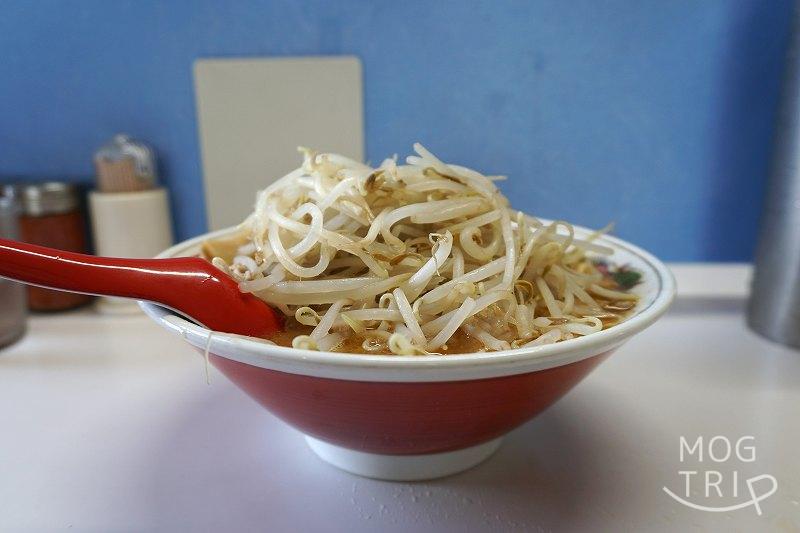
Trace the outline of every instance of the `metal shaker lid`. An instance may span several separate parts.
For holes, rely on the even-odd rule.
[[[79,208],[80,202],[78,191],[74,185],[61,182],[46,182],[33,184],[21,184],[16,186],[14,194],[18,196],[24,214],[30,216],[42,216],[60,214],[71,212]]]
[[[132,162],[135,178],[141,182],[146,182],[151,186],[155,186],[157,179],[157,169],[155,153],[148,145],[125,134],[117,134],[108,142],[99,148],[95,153],[94,158],[101,174],[103,170],[102,163],[118,163],[123,161]]]

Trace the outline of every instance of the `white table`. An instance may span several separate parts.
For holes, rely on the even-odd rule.
[[[732,281],[733,290],[683,295],[666,318],[628,344],[549,411],[512,433],[495,456],[469,472],[431,482],[409,484],[374,481],[349,475],[324,464],[309,451],[300,435],[263,410],[212,369],[210,385],[206,385],[203,361],[177,338],[140,317],[96,316],[89,311],[32,318],[28,337],[0,355],[0,530],[159,531],[393,531],[472,530],[585,531],[799,530],[800,518],[800,353],[762,340],[743,328],[740,269],[716,271],[712,268],[678,268],[679,285],[709,288],[694,277]],[[661,487],[682,492],[681,466],[678,453],[680,436],[698,437],[754,435],[757,455],[754,463],[696,464],[702,470],[715,469],[727,475],[736,468],[744,478],[767,473],[778,479],[778,492],[761,502],[762,517],[753,506],[723,514],[689,509],[672,500]],[[702,486],[696,486],[690,499],[702,502]]]

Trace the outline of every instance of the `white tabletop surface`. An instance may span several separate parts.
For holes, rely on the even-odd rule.
[[[509,435],[495,457],[467,472],[431,482],[391,483],[358,478],[322,463],[306,446],[300,434],[273,417],[212,369],[210,386],[206,384],[203,361],[177,337],[148,322],[145,317],[96,316],[89,311],[33,318],[25,339],[0,353],[0,531],[383,531],[626,531],[757,530],[798,531],[800,520],[800,353],[762,340],[743,327],[742,300],[729,293],[720,298],[683,296],[661,322],[628,343],[551,409]],[[724,504],[747,500],[745,479],[764,473],[776,477],[777,492],[760,503],[762,515],[752,506],[724,513],[703,512],[680,505],[662,490],[666,486],[681,495],[684,485],[678,470],[719,471],[723,476]],[[679,462],[679,437],[712,439],[719,434],[733,441],[746,434],[755,437],[756,460],[752,462],[698,463],[695,457]],[[715,504],[698,485],[692,487],[690,501]],[[742,493],[733,499],[730,478],[737,469]]]

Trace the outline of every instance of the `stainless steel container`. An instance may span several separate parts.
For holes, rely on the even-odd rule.
[[[0,278],[0,348],[7,346],[22,337],[26,329],[27,311],[26,291],[24,285]],[[13,188],[8,187],[0,191],[0,238],[19,239],[18,226],[19,209]]]
[[[800,347],[800,4],[795,4],[794,26],[786,65],[777,125],[773,158],[762,219],[747,319],[750,327],[756,332],[772,340],[795,347]]]

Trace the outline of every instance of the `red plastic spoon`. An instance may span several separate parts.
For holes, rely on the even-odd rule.
[[[265,337],[282,329],[282,320],[274,310],[253,295],[240,292],[236,282],[202,258],[142,259],[109,258],[73,253],[0,238],[0,276],[29,284],[60,290],[96,295],[123,297],[154,302],[174,310],[215,331],[260,337]]]

